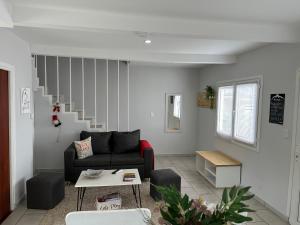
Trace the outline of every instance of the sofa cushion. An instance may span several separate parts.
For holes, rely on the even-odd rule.
[[[74,141],[75,147],[77,153],[78,159],[83,159],[93,155],[92,147],[91,142],[91,137],[89,137],[85,139],[80,141]]]
[[[84,167],[88,168],[91,167],[95,167],[110,166],[111,159],[111,155],[109,154],[104,154],[100,155],[94,155],[90,157],[83,159],[77,159],[73,161],[73,165],[76,167]]]
[[[113,152],[116,153],[122,153],[135,152],[139,152],[140,132],[140,130],[134,130],[136,131],[128,132],[113,132],[112,136],[112,140]]]
[[[96,154],[107,154],[111,153],[110,145],[112,132],[94,132],[82,131],[80,135],[80,139],[82,140],[87,138],[90,137],[92,138],[92,145],[93,153]]]
[[[112,154],[111,163],[112,166],[123,165],[135,165],[144,164],[144,160],[137,151],[132,153],[120,154]]]

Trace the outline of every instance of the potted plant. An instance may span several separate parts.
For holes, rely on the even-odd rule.
[[[244,202],[254,197],[255,196],[249,193],[250,187],[237,187],[235,186],[229,189],[225,188],[223,193],[221,202],[214,207],[208,206],[202,199],[194,200],[190,200],[186,193],[183,197],[175,187],[157,187],[162,196],[163,202],[160,206],[161,219],[159,219],[159,223],[163,225],[214,225],[237,224],[252,221],[252,219],[244,214],[255,211],[251,209]]]
[[[206,99],[210,101],[210,108],[212,109],[214,108],[215,96],[215,90],[210,86],[206,86],[205,92],[206,90]]]

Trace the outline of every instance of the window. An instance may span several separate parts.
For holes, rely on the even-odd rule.
[[[252,82],[238,83],[233,83],[229,85],[225,86],[220,86],[218,90],[218,102],[217,125],[217,134],[228,139],[235,140],[249,145],[256,146],[257,138],[258,109],[259,95],[259,81]]]
[[[231,136],[232,134],[232,123],[233,101],[233,97],[234,87],[232,86],[223,86],[225,87],[220,87],[218,93],[218,103],[219,101],[218,110],[218,121],[217,132],[222,135],[225,136]]]

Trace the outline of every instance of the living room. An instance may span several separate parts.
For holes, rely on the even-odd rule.
[[[1,123],[1,192],[0,217],[2,224],[77,224],[80,218],[84,218],[84,224],[101,224],[101,220],[117,225],[113,218],[129,217],[131,224],[174,224],[160,213],[156,197],[168,202],[157,186],[172,185],[183,196],[187,194],[191,200],[203,197],[206,207],[224,201],[223,191],[233,186],[250,187],[249,194],[256,195],[245,203],[251,210],[240,220],[227,220],[239,224],[299,224],[299,163],[298,139],[300,44],[298,1],[241,3],[232,0],[225,3],[191,0],[185,3],[179,1],[151,2],[130,0],[126,4],[119,1],[42,1],[32,0],[24,2],[20,0],[5,1],[0,0],[0,101],[4,108],[0,114]],[[97,202],[115,192],[122,203],[115,209],[103,212]],[[131,184],[115,180],[125,174],[136,177]],[[98,177],[88,179],[83,176],[90,176],[86,170],[91,168]],[[80,154],[80,150],[85,151],[87,145],[90,155]],[[185,222],[181,224],[199,224]]]

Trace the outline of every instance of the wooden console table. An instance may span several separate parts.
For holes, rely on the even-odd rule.
[[[241,179],[241,162],[240,162],[225,154],[219,151],[196,151],[196,170],[203,176],[213,185],[218,188],[230,187],[236,185],[240,185]]]

